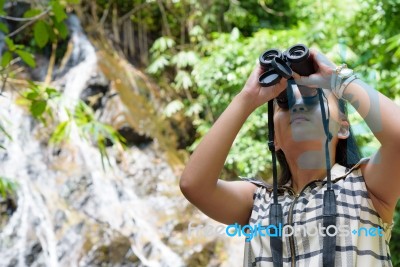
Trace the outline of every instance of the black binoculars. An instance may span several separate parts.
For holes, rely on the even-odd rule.
[[[304,44],[296,44],[282,53],[279,49],[269,49],[262,53],[259,58],[260,64],[265,71],[259,76],[259,84],[264,87],[268,87],[278,83],[281,79],[283,77],[290,80],[294,71],[302,76],[308,76],[315,73],[314,63],[310,57],[309,49]],[[288,109],[290,107],[294,97],[292,90],[284,90],[276,99],[278,105],[282,108]],[[307,97],[310,102],[312,97]],[[299,86],[300,89],[306,87]]]

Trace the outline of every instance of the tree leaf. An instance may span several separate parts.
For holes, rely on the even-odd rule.
[[[68,33],[68,28],[65,23],[65,22],[56,23],[58,22],[55,23],[55,28],[57,29],[59,36],[63,39],[65,39],[68,35],[69,31]]]
[[[9,64],[12,59],[12,55],[11,52],[7,51],[2,55],[1,62],[1,66],[4,68]]]
[[[34,17],[40,14],[41,14],[42,11],[39,9],[30,9],[26,11],[23,16],[25,18],[29,18]]]
[[[198,56],[195,52],[191,51],[185,52],[187,51],[180,51],[179,53],[173,56],[171,61],[172,61],[173,64],[177,65],[178,68],[184,68],[188,66],[193,66],[199,61],[199,57]]]
[[[48,31],[49,37],[49,42],[52,43],[57,42],[57,38],[56,34],[54,30],[54,26],[50,28],[47,28],[50,30]]]
[[[16,50],[15,52],[17,53],[26,64],[33,68],[36,66],[36,63],[33,55],[30,53],[23,50]]]
[[[1,195],[3,199],[7,197],[7,194],[14,193],[12,192],[16,190],[16,183],[5,177],[0,176],[0,195]]]
[[[186,109],[185,115],[190,117],[191,116],[197,115],[201,113],[199,112],[202,112],[204,108],[203,107],[200,103],[193,103],[195,104],[191,104],[187,110]]]
[[[164,56],[161,56],[155,60],[147,69],[148,72],[152,74],[155,74],[162,71],[163,70],[170,64],[169,61],[168,57]]]
[[[50,141],[51,143],[55,143],[57,144],[61,142],[64,139],[68,138],[70,130],[70,121],[65,121],[59,124],[58,125],[51,136]]]
[[[47,44],[49,40],[49,36],[48,25],[43,21],[39,21],[35,23],[34,30],[34,38],[37,44],[40,48],[42,48]]]
[[[174,46],[175,45],[175,41],[173,39],[166,37],[159,37],[154,43],[151,49],[152,52],[160,52],[160,53],[164,52],[168,49]]]
[[[37,118],[41,117],[45,110],[46,110],[47,102],[44,100],[39,100],[37,101],[33,101],[31,106],[30,109],[31,112],[34,117]]]
[[[48,95],[49,98],[53,98],[55,97],[60,96],[59,90],[58,92],[56,89],[52,88],[46,88],[45,91]]]
[[[67,16],[65,12],[63,7],[60,5],[59,1],[52,1],[51,4],[54,15],[56,19],[56,22],[60,22],[67,18]]]
[[[7,34],[8,32],[9,34],[9,30],[6,24],[0,22],[0,31],[1,31]]]
[[[6,0],[0,0],[0,15],[6,15],[6,13],[3,9],[4,5]]]
[[[13,41],[8,37],[7,36],[4,40],[6,43],[10,51],[14,51],[15,49],[15,45]]]
[[[37,92],[29,92],[26,96],[27,99],[31,100],[35,100],[39,95],[39,93]]]
[[[177,89],[184,88],[182,89],[187,89],[193,85],[193,83],[190,76],[188,72],[179,70],[175,78],[175,81],[176,85],[175,85]]]
[[[171,117],[174,114],[179,111],[183,108],[184,108],[184,105],[181,100],[177,99],[169,103],[165,108],[163,112],[167,117]]]

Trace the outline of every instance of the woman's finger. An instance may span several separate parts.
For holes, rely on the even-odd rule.
[[[293,76],[295,80],[298,85],[302,85],[307,86],[313,88],[319,87],[319,86],[323,81],[323,77],[320,76],[322,75],[314,74],[313,74],[309,76],[300,76],[299,74],[295,73]]]
[[[292,77],[296,80],[296,79],[300,79],[301,77],[299,74],[293,71],[292,73]]]

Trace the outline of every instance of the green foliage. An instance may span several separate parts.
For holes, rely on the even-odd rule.
[[[58,144],[65,140],[69,137],[70,133],[70,121],[68,120],[66,121],[64,121],[58,124],[50,138],[50,143],[53,143]]]
[[[30,22],[23,22],[27,24],[34,22],[31,31],[19,31],[25,27],[25,25],[21,26],[11,34],[10,33],[8,24],[0,22],[0,31],[6,34],[5,41],[8,49],[2,55],[0,64],[3,69],[6,69],[12,61],[15,56],[20,57],[30,68],[35,68],[36,64],[35,60],[31,52],[35,51],[35,47],[31,47],[31,38],[35,41],[32,43],[41,49],[50,43],[57,43],[58,41],[66,39],[68,35],[68,29],[65,23],[65,19],[67,18],[66,9],[68,4],[73,4],[80,1],[61,1],[53,0],[48,3],[48,6],[36,6],[34,5],[24,13],[21,19],[25,19]],[[29,40],[29,43],[21,43],[20,40]],[[1,10],[3,15],[5,15],[5,11]],[[4,7],[3,6],[0,2],[0,7]]]
[[[107,140],[111,141],[114,144],[119,144],[124,145],[126,141],[124,137],[117,132],[114,128],[109,125],[103,124],[96,120],[92,109],[88,106],[81,100],[75,108],[74,118],[75,122],[82,137],[83,137],[89,140],[92,139],[97,145],[101,155],[103,167],[104,167],[104,159],[107,159],[108,163],[109,163],[108,155],[106,149],[106,144]]]
[[[1,122],[0,120],[0,134],[4,135],[7,138],[11,140],[12,140],[12,138],[8,132],[7,132],[5,128]],[[5,148],[4,146],[0,144],[0,148],[2,149],[6,149]]]
[[[67,17],[67,16],[64,9],[65,7],[58,1],[52,0],[54,1],[50,1],[50,5],[52,9],[55,19],[55,21],[59,23],[66,19]]]
[[[394,219],[394,227],[392,231],[392,234],[390,242],[390,247],[392,258],[392,260],[393,266],[397,267],[400,266],[400,252],[399,254],[400,248],[400,202],[398,202],[395,210]]]
[[[165,116],[170,117],[177,112],[183,109],[184,107],[184,105],[182,101],[177,99],[172,101],[164,108],[164,115],[167,115]]]
[[[46,125],[46,116],[50,116],[50,118],[53,118],[53,109],[50,107],[56,105],[54,101],[60,98],[60,93],[56,89],[45,86],[41,86],[33,82],[28,83],[30,86],[22,93],[23,99],[19,100],[19,103],[28,106],[31,113],[34,118],[39,120]],[[53,101],[53,104],[49,103]]]
[[[9,32],[8,28],[6,24],[0,22],[0,31],[7,34],[8,32],[9,34]]]
[[[1,62],[1,66],[4,68],[11,62],[12,58],[12,53],[9,51],[5,51],[3,55],[2,54]]]
[[[39,21],[35,23],[34,28],[34,37],[37,44],[40,48],[42,48],[48,43],[49,39],[49,26],[43,21]]]
[[[0,31],[1,31],[7,34],[5,41],[7,45],[7,49],[2,56],[0,64],[4,69],[9,66],[15,56],[19,56],[29,67],[33,68],[37,65],[31,52],[35,50],[35,47],[30,47],[31,43],[25,44],[18,42],[20,44],[15,44],[16,40],[31,40],[33,37],[34,43],[40,50],[50,43],[56,43],[61,40],[64,40],[68,35],[68,30],[64,21],[67,17],[66,10],[68,4],[73,4],[80,1],[63,1],[51,0],[48,4],[48,6],[36,6],[34,5],[24,13],[22,19],[32,20],[29,23],[34,22],[31,31],[22,31],[18,33],[25,25],[20,26],[20,29],[15,30],[16,36],[11,37],[14,33],[10,35],[8,25],[2,22],[0,24]],[[4,9],[1,13],[5,14]],[[3,6],[0,2],[0,6],[3,7]],[[29,25],[28,22],[24,22],[28,25]]]
[[[4,5],[6,1],[7,0],[0,0],[0,7],[2,8]],[[5,15],[6,14],[4,10],[0,9],[0,15]]]
[[[15,52],[27,65],[33,68],[36,66],[36,63],[34,58],[32,54],[28,52],[23,50],[18,50],[18,48]]]
[[[111,126],[100,122],[96,119],[92,108],[87,105],[82,101],[79,101],[74,110],[73,115],[68,111],[68,120],[58,124],[53,133],[50,139],[50,143],[58,144],[68,139],[71,131],[71,127],[76,127],[77,130],[80,136],[86,140],[94,142],[97,146],[101,155],[102,163],[104,169],[104,160],[105,158],[109,164],[109,158],[106,149],[107,142],[111,142],[113,144],[118,144],[125,148],[126,139]]]
[[[66,110],[68,115],[68,120],[60,122],[56,125],[54,130],[50,138],[49,143],[58,144],[69,139],[71,128],[75,126],[81,137],[87,140],[95,142],[100,152],[103,166],[104,168],[104,158],[109,162],[106,146],[109,141],[113,144],[119,144],[123,147],[125,147],[125,139],[111,126],[100,122],[96,119],[92,108],[86,105],[83,101],[79,101],[76,106],[73,112]],[[59,102],[62,96],[56,89],[38,85],[30,81],[30,87],[22,93],[23,98],[17,102],[28,107],[30,112],[34,118],[39,120],[45,125],[50,124],[47,122],[58,122],[54,115],[57,111]]]
[[[13,55],[16,54],[29,66],[33,68],[34,68],[36,64],[34,58],[32,54],[26,51],[26,47],[23,45],[19,44],[15,44],[13,40],[8,37],[7,36],[4,40],[7,46],[8,50],[5,51],[1,59],[1,67],[5,69],[6,68],[8,67],[11,62],[13,58]]]
[[[352,47],[355,53],[359,55],[359,62],[357,62],[357,70],[367,79],[369,83],[375,86],[379,91],[383,92],[389,97],[393,99],[400,94],[400,70],[398,66],[400,58],[397,45],[399,37],[399,33],[398,26],[400,22],[400,1],[383,1],[367,0],[361,2],[359,11],[355,16],[353,22],[346,35],[347,44]]]
[[[64,40],[68,35],[68,30],[64,21],[67,17],[65,10],[67,3],[54,0],[49,2],[49,7],[51,10],[50,16],[44,18],[36,21],[33,27],[33,35],[36,45],[40,48],[45,47],[49,42],[54,43],[60,40]],[[31,9],[24,13],[24,18],[28,18],[36,16],[45,11],[38,9]]]
[[[69,120],[58,123],[55,116],[59,102],[62,96],[56,89],[43,85],[28,80],[29,86],[21,94],[22,98],[18,99],[18,103],[27,107],[33,117],[43,123],[45,126],[50,127],[55,124],[55,128],[50,138],[51,143],[58,144],[68,139],[70,134],[71,126],[75,125],[81,136],[96,143],[99,149],[104,167],[104,158],[108,159],[106,145],[110,142],[114,144],[118,143],[124,147],[125,139],[113,128],[96,120],[92,109],[82,102],[79,102],[73,111],[67,111]],[[19,56],[28,66],[34,68],[36,64],[34,57],[29,51],[41,52],[50,43],[56,43],[68,37],[68,29],[65,23],[67,16],[66,10],[69,5],[79,4],[80,0],[69,0],[65,1],[51,0],[45,5],[37,5],[33,4],[23,15],[24,19],[32,24],[31,31],[25,31],[13,38],[5,37],[6,49],[3,54],[0,61],[3,73],[10,76],[9,68],[13,61],[15,55]],[[26,39],[33,38],[32,46],[14,43],[16,39],[26,40]],[[0,30],[5,33],[9,32],[8,26],[4,23],[0,23]],[[11,139],[5,128],[0,123],[0,132],[4,134]],[[170,41],[167,41],[166,46],[171,47]],[[1,144],[0,148],[6,149]],[[0,2],[0,6],[3,7],[2,2]]]
[[[156,56],[158,56],[165,52],[171,48],[175,46],[175,42],[173,39],[166,37],[161,37],[155,41],[150,51]]]
[[[9,179],[10,178],[7,178],[0,176],[0,196],[4,199],[8,196],[6,195],[11,195],[16,190],[17,184]]]

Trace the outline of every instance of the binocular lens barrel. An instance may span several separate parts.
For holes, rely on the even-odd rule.
[[[282,53],[277,49],[270,49],[261,54],[259,58],[260,64],[265,71],[260,77],[260,84],[265,87],[267,83],[273,80],[279,81],[281,77],[280,78],[278,72],[274,71],[274,68],[272,62],[275,57],[281,58],[284,62],[282,63],[288,68],[302,76],[308,76],[315,73],[314,63],[310,57],[310,53],[308,48],[302,44],[296,44],[288,49]],[[294,98],[293,92],[291,92],[291,87],[290,90],[285,90],[281,93],[276,98],[278,104],[281,108],[288,109],[290,104],[293,103],[293,99],[288,100],[288,98]],[[300,89],[302,86],[299,86]]]
[[[291,69],[302,76],[308,76],[314,73],[315,73],[314,65],[313,62],[310,57],[310,53],[308,48],[304,45],[300,44],[298,44],[289,48],[286,52],[286,56],[287,60],[290,64]]]
[[[260,64],[264,69],[268,70],[272,68],[271,64],[272,60],[276,57],[282,58],[282,53],[277,49],[268,49],[270,50],[266,50],[259,58]]]

